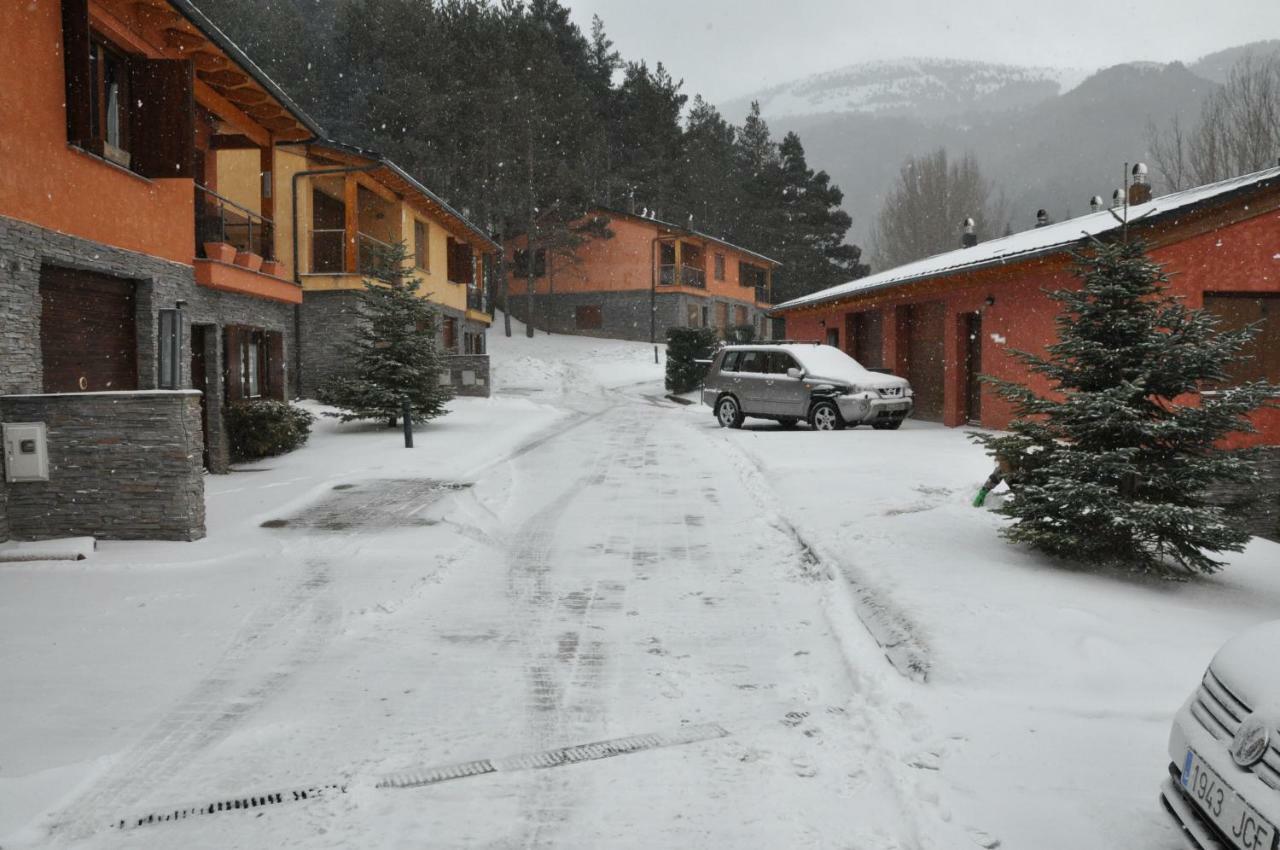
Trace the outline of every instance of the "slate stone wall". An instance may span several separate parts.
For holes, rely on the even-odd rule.
[[[489,397],[491,393],[490,360],[487,355],[447,355],[442,358],[446,368],[440,375],[440,382],[452,386],[455,396]]]
[[[362,303],[359,290],[305,292],[299,312],[301,343],[298,350],[300,359],[297,370],[300,379],[299,396],[314,399],[319,388],[334,378],[350,375],[354,365],[347,351],[355,341],[357,329],[363,320]]]
[[[623,292],[583,292],[535,295],[533,325],[539,329],[557,333],[648,342],[650,338],[650,293],[646,291]],[[668,327],[689,327],[688,312],[690,304],[701,313],[701,307],[707,307],[709,322],[716,321],[716,305],[723,302],[729,305],[729,317],[732,324],[733,308],[742,304],[730,300],[659,291],[654,297],[652,306],[656,317],[654,339],[664,346]],[[577,309],[582,306],[599,307],[603,326],[596,329],[578,329],[577,324]],[[526,322],[526,299],[519,294],[510,298],[511,315]],[[761,311],[749,306],[747,313],[748,324],[754,324]]]
[[[0,419],[11,422],[44,422],[47,428],[50,481],[7,484],[7,533],[17,539],[43,539],[71,536],[92,536],[105,539],[196,540],[206,535],[199,394],[193,391],[129,392],[0,396]]]

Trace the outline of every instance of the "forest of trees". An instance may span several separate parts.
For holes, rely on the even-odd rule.
[[[860,248],[844,243],[851,219],[840,207],[843,196],[825,172],[812,170],[795,133],[776,141],[756,109],[738,128],[699,96],[691,102],[661,62],[624,62],[596,18],[590,34],[581,32],[557,0],[200,0],[202,9],[336,138],[385,153],[498,238],[526,233],[551,245],[573,244],[572,226],[593,206],[655,211],[660,218],[717,236],[779,260],[784,265],[773,277],[776,302],[865,275]]]

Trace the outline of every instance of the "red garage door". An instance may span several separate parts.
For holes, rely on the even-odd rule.
[[[83,271],[45,266],[40,273],[41,313],[41,340],[44,392],[115,391],[136,390],[138,386],[135,297],[133,281]]]
[[[942,421],[944,398],[944,343],[946,308],[941,301],[910,306],[907,319],[907,378],[911,383],[915,396],[914,418],[935,421]]]

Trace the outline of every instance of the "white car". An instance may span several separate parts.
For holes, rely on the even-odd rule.
[[[1189,846],[1206,850],[1275,850],[1280,829],[1280,621],[1272,621],[1245,631],[1225,644],[1213,659],[1201,683],[1176,716],[1169,741],[1170,777],[1162,785],[1161,804],[1180,826]]]

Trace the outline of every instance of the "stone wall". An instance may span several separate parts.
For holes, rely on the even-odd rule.
[[[649,291],[629,291],[625,292],[582,292],[535,295],[533,326],[539,329],[557,333],[649,342],[651,301]],[[703,306],[707,306],[709,321],[715,323],[717,303],[728,303],[731,324],[734,307],[742,303],[722,299],[659,291],[653,298],[652,307],[655,317],[654,340],[664,345],[668,327],[689,327],[688,312],[690,304],[700,311]],[[598,329],[578,329],[577,324],[577,309],[584,306],[600,308],[602,324]],[[511,315],[526,322],[526,298],[520,294],[510,298]],[[748,310],[748,324],[754,324],[760,311],[751,306]]]
[[[1265,447],[1256,450],[1258,476],[1255,487],[1236,485],[1224,485],[1211,491],[1209,498],[1212,503],[1229,506],[1233,515],[1241,518],[1251,534],[1280,542],[1280,447]]]
[[[10,537],[10,528],[8,519],[7,500],[7,484],[4,479],[4,467],[3,452],[0,452],[0,542],[6,542]]]
[[[41,266],[50,265],[85,270],[131,280],[134,284],[136,307],[138,389],[154,389],[158,384],[157,342],[159,309],[172,308],[182,301],[184,353],[180,360],[181,387],[192,387],[190,348],[192,325],[212,326],[214,340],[206,351],[209,383],[210,471],[223,473],[227,468],[226,436],[221,414],[223,355],[221,332],[226,325],[247,325],[283,334],[286,354],[285,374],[290,396],[298,393],[292,353],[297,345],[297,324],[293,305],[197,286],[193,267],[96,243],[0,216],[0,394],[43,392],[40,322],[41,306],[39,288]]]
[[[440,382],[452,386],[455,396],[489,397],[491,389],[490,362],[489,355],[446,355],[441,358],[447,368],[440,373]]]
[[[49,481],[7,484],[7,521],[12,538],[41,539],[70,536],[93,536],[105,539],[145,539],[196,540],[206,535],[199,396],[196,391],[144,391],[132,392],[0,396],[0,420],[11,422],[45,422],[48,434]]]
[[[347,349],[355,342],[357,329],[363,317],[361,295],[359,290],[305,292],[299,315],[301,342],[298,351],[299,396],[314,399],[319,388],[332,379],[350,374],[353,364]]]

